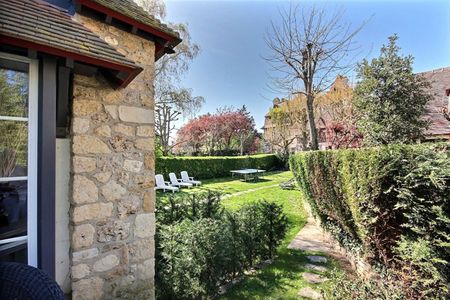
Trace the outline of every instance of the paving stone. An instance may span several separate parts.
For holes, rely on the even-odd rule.
[[[308,269],[315,271],[322,272],[326,272],[328,269],[326,267],[318,265],[312,264],[307,264],[304,266]]]
[[[305,272],[304,274],[303,272],[303,277],[307,282],[315,284],[320,283],[322,283],[328,280],[327,278],[317,274]]]
[[[312,299],[316,300],[321,299],[321,294],[315,290],[309,287],[304,287],[306,288],[302,288],[299,292],[298,295],[305,298]]]
[[[322,256],[306,256],[307,259],[312,262],[317,263],[327,263],[327,258],[326,258]]]
[[[308,222],[300,231],[294,239],[288,246],[289,249],[293,249],[313,252],[318,251],[327,253],[331,251],[331,244],[327,240],[323,230],[317,225],[313,223]]]

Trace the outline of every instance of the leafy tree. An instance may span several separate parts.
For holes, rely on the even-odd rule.
[[[255,148],[254,143],[257,137],[254,119],[249,113],[244,105],[241,109],[227,108],[220,109],[214,114],[206,114],[191,120],[184,125],[177,133],[177,150],[181,152],[186,152],[195,154],[204,153],[209,155],[226,154],[236,154],[240,153],[242,155],[248,153]]]
[[[401,49],[396,45],[398,38],[396,34],[388,38],[389,43],[381,48],[380,56],[370,61],[364,60],[358,67],[358,77],[360,81],[354,92],[354,104],[358,114],[357,125],[364,137],[365,145],[380,145],[392,143],[411,143],[422,137],[427,126],[427,122],[422,117],[425,112],[425,106],[432,96],[428,91],[430,84],[421,76],[414,74],[412,68],[413,59],[411,55],[403,56],[399,53]]]

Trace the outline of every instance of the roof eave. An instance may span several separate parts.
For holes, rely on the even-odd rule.
[[[141,67],[134,65],[127,65],[112,61],[99,59],[100,58],[93,57],[80,53],[71,52],[66,50],[42,44],[36,42],[2,34],[0,34],[0,41],[5,44],[8,44],[13,46],[36,50],[36,51],[60,57],[69,58],[75,61],[92,65],[105,69],[127,73],[125,79],[118,79],[117,87],[122,88],[126,87],[143,69]]]
[[[88,0],[77,0],[75,1],[78,5],[82,5],[99,12],[103,13],[116,19],[131,25],[136,28],[146,32],[153,35],[158,38],[163,40],[165,42],[162,44],[155,42],[155,61],[162,57],[166,52],[166,48],[172,49],[178,45],[183,40],[177,35],[168,33],[143,23],[139,21],[102,5],[96,2]]]

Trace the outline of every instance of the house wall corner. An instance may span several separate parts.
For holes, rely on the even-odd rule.
[[[154,109],[153,88],[155,47],[152,42],[105,24],[77,14],[76,19],[118,50],[122,54],[139,64],[144,70],[126,87],[117,91],[100,75],[90,77],[78,75],[74,75],[71,133],[71,187],[70,191],[71,265],[72,299],[154,299],[154,237],[155,229],[154,154]]]

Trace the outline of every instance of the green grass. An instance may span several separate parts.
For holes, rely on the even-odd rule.
[[[260,270],[255,274],[247,277],[242,281],[228,290],[229,291],[219,299],[299,299],[298,293],[301,288],[310,285],[304,281],[302,276],[303,272],[311,272],[304,267],[308,262],[306,255],[321,254],[289,249],[287,247],[301,229],[306,223],[307,215],[303,208],[300,191],[294,190],[283,190],[278,186],[233,197],[223,200],[223,204],[226,209],[235,210],[245,204],[263,199],[275,202],[282,205],[289,221],[289,229],[283,241],[278,250],[278,255],[272,264]],[[330,269],[330,271],[338,267],[336,263],[332,261],[324,265]],[[325,288],[330,283],[315,286],[316,290],[319,286]]]
[[[302,273],[308,271],[304,266],[308,263],[306,256],[319,253],[314,253],[288,249],[287,246],[306,223],[307,215],[303,208],[300,190],[284,190],[279,187],[279,183],[284,182],[292,178],[292,172],[275,172],[266,175],[263,181],[255,182],[244,182],[237,179],[227,178],[204,180],[201,188],[189,189],[184,189],[178,194],[193,193],[204,190],[215,190],[227,194],[234,194],[239,192],[250,191],[246,193],[221,200],[226,210],[236,210],[245,204],[261,200],[273,201],[282,205],[289,222],[289,226],[286,236],[278,249],[277,256],[272,264],[258,271],[254,275],[246,276],[244,280],[229,289],[220,299],[299,299],[298,293],[301,288],[309,285],[302,279]],[[158,191],[158,201],[164,201],[169,195]],[[337,268],[337,264],[332,261],[325,265],[331,270]],[[262,187],[268,187],[253,192],[248,190]],[[330,283],[314,286],[327,287]]]
[[[246,191],[252,189],[275,185],[279,184],[293,178],[292,172],[270,172],[263,176],[264,177],[257,181],[249,181],[245,182],[236,177],[234,178],[229,177],[223,178],[203,180],[201,186],[189,189],[185,188],[181,189],[181,191],[175,194],[180,195],[194,193],[201,191],[210,190],[218,191],[224,194],[232,194]],[[158,189],[157,194],[157,198],[162,199],[166,198],[173,193],[168,192],[164,193]]]

